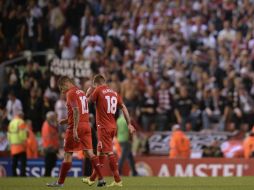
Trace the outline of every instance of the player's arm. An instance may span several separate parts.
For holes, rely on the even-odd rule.
[[[86,92],[87,101],[91,103],[95,103],[97,100],[99,93],[98,88],[97,88],[93,86],[92,86],[88,88]]]
[[[66,119],[63,119],[59,121],[59,125],[66,125],[68,122],[68,118],[64,118]]]
[[[88,101],[91,102],[92,98],[92,95],[95,89],[92,85],[91,87],[88,88],[85,95],[86,95]]]
[[[78,133],[77,132],[79,120],[79,111],[78,107],[74,107],[72,108],[73,112],[73,117],[74,123],[73,132],[74,140],[79,141]]]
[[[68,94],[67,99],[67,103],[68,101],[71,106],[73,113],[73,137],[75,141],[79,141],[78,133],[77,132],[79,121],[79,110],[77,100],[78,102],[78,96],[77,98],[76,94],[72,93],[73,94]]]
[[[131,120],[129,114],[129,113],[125,105],[125,104],[122,103],[121,106],[122,111],[128,126],[129,131],[132,135],[136,130],[132,124],[131,125]]]

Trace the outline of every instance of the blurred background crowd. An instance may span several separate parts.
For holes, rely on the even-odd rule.
[[[100,72],[106,74],[110,86],[121,94],[131,114],[133,120],[141,131],[147,132],[156,131],[167,131],[171,130],[172,125],[178,123],[183,131],[215,130],[220,131],[237,131],[249,132],[254,123],[254,25],[254,0],[97,0],[0,0],[0,60],[7,60],[19,56],[23,50],[42,51],[51,48],[55,50],[60,59],[82,59],[90,61],[93,74]],[[35,132],[40,132],[47,112],[56,111],[58,119],[66,117],[65,99],[59,92],[56,85],[56,78],[52,77],[47,69],[41,69],[41,61],[31,60],[25,64],[23,72],[13,67],[7,69],[6,81],[1,98],[1,117],[2,125],[1,129],[5,128],[17,110],[23,110],[25,119],[30,120],[31,129]],[[89,82],[80,85],[85,91]]]

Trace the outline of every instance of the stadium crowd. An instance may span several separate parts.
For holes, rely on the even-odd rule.
[[[142,131],[166,131],[171,130],[171,126],[176,123],[180,124],[182,129],[197,131],[208,129],[227,131],[242,130],[246,132],[250,130],[254,123],[254,71],[254,5],[252,0],[198,0],[194,1],[180,0],[61,0],[28,0],[24,1],[12,0],[0,1],[0,60],[6,60],[18,56],[23,50],[42,51],[53,47],[60,58],[65,59],[83,59],[91,61],[91,68],[94,74],[100,72],[107,76],[109,83],[113,89],[120,92],[133,118]],[[14,67],[8,68],[5,86],[1,98],[2,128],[7,125],[8,121],[13,117],[16,111],[22,109],[26,119],[32,120],[32,127],[35,132],[41,131],[42,124],[48,111],[56,110],[59,119],[66,117],[65,99],[57,92],[56,79],[49,74],[48,70],[41,70],[40,64],[33,60],[27,63],[22,74]],[[84,91],[87,86],[84,82]]]

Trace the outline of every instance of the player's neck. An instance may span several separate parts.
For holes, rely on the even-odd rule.
[[[97,87],[104,86],[108,85],[105,83],[100,83],[102,84],[98,84]]]
[[[69,90],[75,87],[75,85],[73,84],[69,84],[68,86],[68,90]]]

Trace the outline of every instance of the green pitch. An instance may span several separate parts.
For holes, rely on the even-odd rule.
[[[133,190],[195,190],[254,190],[254,177],[231,177],[225,178],[221,177],[213,178],[175,178],[171,177],[167,178],[149,177],[125,177],[123,180],[124,187],[120,188],[119,187],[109,188],[104,187],[101,189],[110,189]],[[45,186],[46,183],[56,180],[55,178],[0,178],[0,190],[43,190],[52,189]],[[67,190],[74,190],[99,189],[95,186],[90,187],[85,184],[81,183],[81,178],[66,178],[65,186],[60,189]],[[112,181],[112,178],[105,178],[108,183]],[[52,188],[57,190],[60,188]]]

